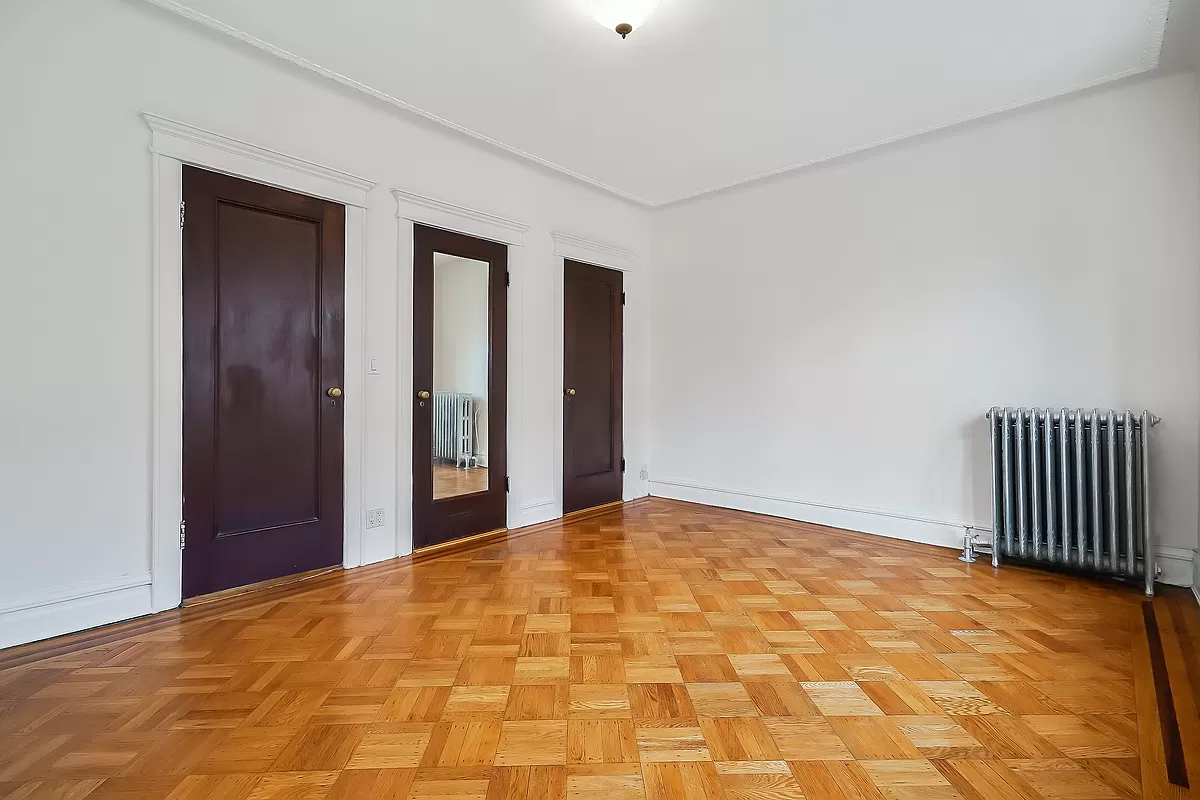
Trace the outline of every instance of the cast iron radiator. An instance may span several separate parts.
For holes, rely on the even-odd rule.
[[[474,397],[467,394],[444,392],[434,392],[433,429],[434,458],[441,461],[453,462],[458,466],[465,467],[470,466],[470,460],[474,453]]]
[[[1144,579],[1146,595],[1153,596],[1155,571],[1150,513],[1149,430],[1160,420],[1146,410],[1136,415],[1131,411],[1003,408],[995,407],[986,414],[990,427],[993,511],[993,565],[998,567],[1002,559],[1043,563],[1086,572]]]

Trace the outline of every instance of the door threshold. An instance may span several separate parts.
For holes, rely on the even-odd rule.
[[[504,528],[495,530],[421,548],[415,549],[411,555],[412,561],[418,561],[438,555],[442,555],[462,549],[470,549],[488,543],[493,540],[499,540],[507,537],[510,529]]]
[[[625,500],[618,500],[612,502],[577,510],[564,514],[560,521],[563,524],[568,524],[572,522],[604,515],[616,510],[627,504]]]
[[[503,528],[448,542],[416,549],[409,557],[414,561],[420,561],[437,556],[446,555],[487,545],[504,540],[510,540],[529,535],[546,532],[572,523],[607,515],[628,507],[639,505],[652,498],[644,497],[630,501],[621,500],[569,513],[561,517],[514,529]]]
[[[297,583],[334,572],[342,570],[342,566],[338,565],[330,567],[325,567],[268,580],[185,599],[182,603],[182,607],[191,607],[227,599],[250,593]]]

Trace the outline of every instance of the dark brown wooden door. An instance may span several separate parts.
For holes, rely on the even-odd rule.
[[[184,167],[183,183],[186,218],[183,267],[184,345],[184,400],[183,485],[187,540],[183,561],[183,597],[200,595],[341,563],[343,550],[343,406],[344,206],[189,167]]]
[[[564,426],[563,478],[564,514],[621,500],[623,479],[622,390],[623,326],[622,272],[566,260],[564,290]]]
[[[507,246],[440,229],[416,225],[414,229],[414,340],[413,501],[414,545],[417,549],[506,528],[507,483],[506,452]],[[473,410],[465,424],[471,428],[474,444],[464,448],[467,462],[464,466],[446,445],[447,407],[438,405],[461,395],[471,398]],[[446,373],[453,370],[441,362],[435,376],[435,348],[438,361],[469,362],[480,374],[474,388],[455,384]],[[486,465],[479,464],[479,439],[486,428]],[[472,280],[454,282],[447,278],[454,272],[469,272]],[[456,348],[445,348],[447,338],[455,339]],[[454,336],[471,327],[473,335]]]

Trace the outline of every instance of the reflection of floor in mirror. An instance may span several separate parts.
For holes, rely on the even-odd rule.
[[[433,470],[434,500],[461,495],[485,491],[488,487],[488,469],[481,467],[466,469],[458,468],[451,464],[433,464]]]

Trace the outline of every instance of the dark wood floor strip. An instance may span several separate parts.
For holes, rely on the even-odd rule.
[[[1187,623],[1186,615],[1189,610],[1183,605],[1191,600],[1186,598],[1181,601],[1172,602],[1169,607],[1176,634],[1179,640],[1193,699],[1196,704],[1200,705],[1200,638],[1194,637]]]
[[[1147,600],[1142,607],[1148,641],[1168,778],[1171,783],[1179,787],[1190,788],[1181,736],[1163,648],[1153,603]]]

